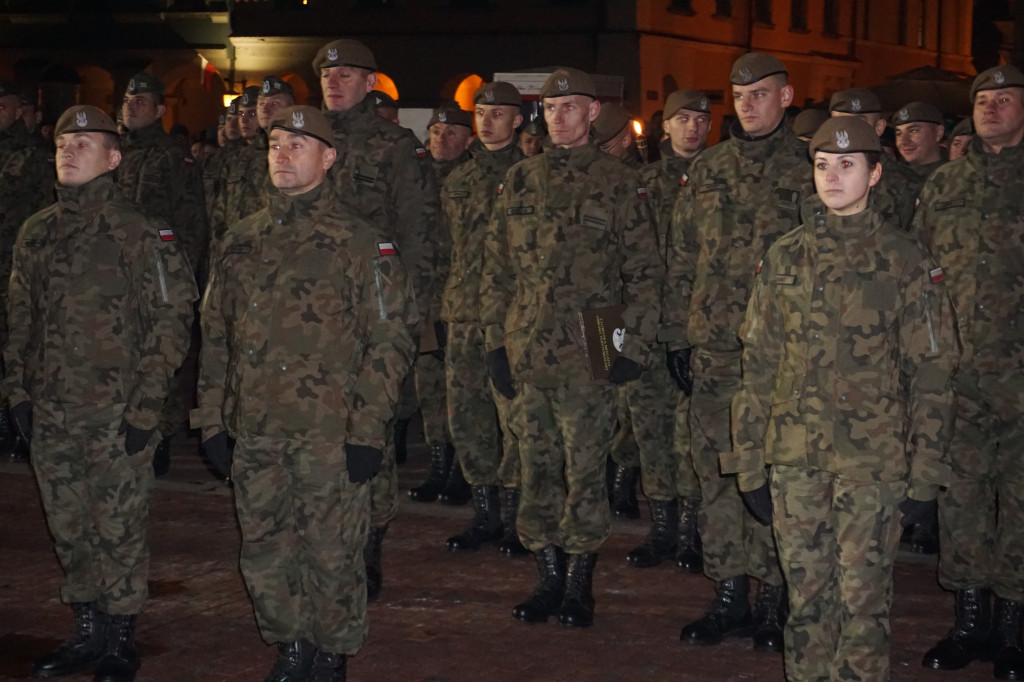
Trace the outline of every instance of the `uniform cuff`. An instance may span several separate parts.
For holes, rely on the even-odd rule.
[[[727,452],[720,452],[719,457],[720,467],[723,474],[733,474],[758,472],[763,476],[763,471],[765,464],[765,450],[761,449],[746,450]]]

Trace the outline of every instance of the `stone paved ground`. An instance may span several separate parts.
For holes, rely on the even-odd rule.
[[[734,640],[717,647],[697,648],[678,643],[679,627],[700,615],[712,595],[712,584],[701,576],[681,575],[668,565],[642,571],[628,567],[623,557],[645,533],[645,521],[617,522],[601,554],[595,575],[597,607],[595,627],[581,632],[556,625],[524,625],[511,618],[509,609],[532,589],[536,575],[533,560],[507,561],[492,550],[454,556],[443,548],[444,538],[462,528],[470,509],[418,504],[406,501],[385,540],[385,587],[380,600],[370,607],[371,635],[362,652],[350,661],[349,680],[457,682],[483,680],[593,681],[676,680],[700,682],[781,681],[781,657],[752,652],[748,641]],[[276,653],[260,641],[236,562],[239,540],[229,489],[210,478],[196,452],[196,441],[182,437],[175,442],[173,471],[158,482],[151,509],[151,605],[139,620],[138,639],[144,658],[140,682],[261,681]],[[56,646],[70,628],[69,612],[56,598],[61,573],[50,547],[34,481],[26,464],[3,462],[0,473],[0,680],[26,679],[32,659]],[[936,586],[933,562],[907,554],[897,566],[892,679],[902,682],[967,682],[991,679],[991,665],[977,664],[953,674],[922,669],[919,656],[948,629],[953,600]],[[415,448],[408,463],[400,467],[402,493],[422,480],[427,462],[423,448]],[[65,678],[82,682],[91,676]]]

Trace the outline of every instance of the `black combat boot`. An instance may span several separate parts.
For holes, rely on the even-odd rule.
[[[559,621],[564,625],[572,627],[588,627],[593,624],[594,602],[592,589],[593,581],[593,572],[597,557],[596,553],[569,555],[565,592],[559,614]]]
[[[518,537],[517,528],[517,522],[520,493],[519,488],[506,488],[504,492],[502,516],[503,520],[504,536],[499,545],[499,553],[508,558],[530,554]]]
[[[785,585],[771,585],[762,581],[759,590],[757,600],[755,604],[753,618],[755,626],[753,637],[755,651],[767,651],[780,652],[784,651],[783,636],[783,628],[788,610],[787,591]]]
[[[426,478],[421,485],[409,490],[410,499],[417,502],[431,503],[437,500],[445,486],[453,463],[454,451],[450,444],[435,443],[431,445],[431,464]]]
[[[1011,601],[996,597],[995,604],[995,614],[990,641],[990,650],[994,658],[993,674],[996,679],[1007,680],[1024,680],[1024,651],[1021,646],[1020,630],[1023,605],[1019,602]]]
[[[470,487],[464,477],[461,465],[456,457],[451,466],[447,480],[441,494],[441,503],[452,506],[461,506],[470,501],[471,497]],[[451,444],[445,447],[452,448]]]
[[[448,538],[446,545],[450,551],[471,550],[476,550],[486,543],[501,540],[504,534],[499,509],[498,486],[472,486],[471,491],[474,510],[474,515],[468,529],[457,535]]]
[[[404,464],[407,460],[407,441],[410,419],[396,419],[393,430],[394,443],[396,459],[396,464]]]
[[[628,553],[627,560],[630,565],[640,568],[654,567],[660,564],[663,559],[671,558],[674,554],[676,549],[676,537],[678,528],[678,508],[676,500],[664,501],[649,499],[651,514],[651,526],[648,534],[643,544]]]
[[[75,633],[53,652],[33,661],[32,672],[34,677],[56,677],[71,674],[88,668],[100,660],[106,652],[105,615],[96,609],[94,602],[74,603],[70,605],[75,617]]]
[[[316,649],[312,643],[304,638],[294,642],[278,642],[278,657],[272,669],[263,682],[308,682],[312,669]]]
[[[310,682],[344,682],[346,678],[347,655],[343,654],[334,654],[317,650],[313,659],[311,673],[309,679]]]
[[[368,532],[367,541],[363,551],[366,579],[367,601],[371,602],[377,599],[381,590],[383,581],[381,560],[382,542],[387,527],[371,527]]]
[[[139,653],[134,642],[134,634],[136,615],[108,615],[106,617],[106,635],[107,645],[105,654],[97,664],[93,680],[97,682],[132,682],[135,678],[140,666],[140,660]]]
[[[986,659],[990,656],[989,637],[992,628],[991,591],[981,587],[956,591],[955,596],[955,624],[946,636],[925,654],[922,661],[924,667],[945,670],[957,670],[963,668],[976,659]]]
[[[753,633],[754,627],[748,599],[749,579],[745,574],[721,581],[716,584],[716,595],[703,617],[689,624],[682,629],[680,636],[681,641],[691,644],[712,645],[720,643],[727,636],[747,637]]]
[[[532,594],[523,602],[514,607],[513,615],[516,619],[526,622],[544,622],[557,611],[564,598],[566,578],[566,556],[562,549],[554,545],[548,545],[535,555],[539,571],[539,584]]]
[[[169,436],[162,439],[158,444],[154,452],[153,462],[154,476],[161,477],[167,474],[170,468],[170,447],[171,437]]]
[[[636,494],[637,479],[640,471],[639,467],[625,467],[616,465],[615,475],[612,486],[611,499],[611,509],[615,515],[624,518],[635,519],[639,518],[639,507]]]
[[[682,497],[679,501],[679,520],[676,557],[677,568],[680,572],[696,574],[703,572],[703,560],[702,543],[698,529],[698,515],[701,498]]]

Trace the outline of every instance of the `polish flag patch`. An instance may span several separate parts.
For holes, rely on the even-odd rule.
[[[937,268],[930,270],[929,275],[932,283],[938,283],[944,281],[944,275],[943,271],[941,267],[937,267]]]
[[[763,260],[764,259],[760,260],[756,268],[755,274],[760,274],[762,270],[763,266]]]
[[[170,241],[174,241],[175,237],[173,231],[170,229],[160,229],[159,234],[160,240],[165,242]]]
[[[427,154],[426,149],[422,147],[419,147],[414,150],[418,158],[426,158]]]
[[[378,251],[381,256],[386,256],[395,255],[396,252],[393,243],[387,242],[383,243],[378,243]]]
[[[502,195],[505,186],[503,182],[499,184],[497,188],[497,195]]]
[[[684,173],[681,177],[679,182],[680,186],[681,186],[685,187],[688,181],[688,175]]]
[[[647,199],[647,189],[644,187],[637,187],[636,191],[638,198],[643,199]]]

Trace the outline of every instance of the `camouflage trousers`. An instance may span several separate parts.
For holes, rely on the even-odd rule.
[[[261,438],[244,438],[237,441],[232,469],[236,507],[242,535],[240,567],[251,598],[262,638],[270,644],[306,638],[322,650],[334,653],[355,654],[365,641],[367,630],[365,571],[362,552],[367,537],[369,484],[356,485],[349,481],[341,445],[317,444]]]
[[[689,398],[677,388],[664,362],[658,360],[637,379],[619,387],[618,429],[612,443],[612,458],[616,464],[626,467],[640,466],[643,491],[648,498],[663,501],[668,501],[680,497],[700,498],[700,490],[690,451],[690,436],[688,418]]]
[[[940,559],[938,572],[940,585],[949,590],[983,587],[990,588],[1001,598],[1024,602],[1024,419],[1024,373],[1018,372],[1001,375],[981,375],[962,370],[956,376],[956,421],[949,451],[952,473],[950,484],[939,496]]]
[[[606,463],[615,426],[616,390],[613,386],[590,385],[544,389],[519,382],[518,394],[513,401],[511,427],[519,442],[521,465],[521,495],[517,527],[521,541],[529,549],[535,552],[552,543],[570,554],[595,552],[610,534],[611,514],[607,496]]]
[[[698,517],[698,526],[704,549],[705,574],[713,580],[718,581],[745,574],[773,585],[783,584],[770,528],[757,522],[745,508],[734,475],[722,475],[719,465],[719,453],[732,450],[730,415],[732,398],[740,386],[740,352],[724,353],[699,350],[694,351],[691,362],[694,384],[689,409],[692,458],[700,484],[702,501]]]
[[[149,502],[153,485],[152,457],[161,435],[155,432],[144,450],[129,457],[125,452],[125,436],[117,434],[125,406],[120,405],[98,408],[91,413],[88,427],[76,427],[76,420],[60,405],[37,401],[33,404],[32,462],[47,521],[65,577],[61,590],[61,600],[66,603],[95,601],[99,609],[110,614],[138,614],[145,608],[148,597],[149,550],[148,539]]]
[[[399,506],[398,493],[398,482],[396,456],[394,437],[394,424],[395,418],[391,418],[386,425],[386,437],[381,466],[380,470],[369,483],[369,501],[370,527],[377,528],[385,528],[397,514]]]
[[[424,436],[428,444],[451,443],[451,435],[449,431],[445,381],[445,361],[429,353],[418,355],[414,366],[416,393],[422,417]]]
[[[771,471],[770,483],[774,509],[773,524],[779,556],[788,587],[790,612],[784,628],[786,678],[788,682],[889,682],[890,618],[893,588],[893,568],[901,532],[898,504],[906,497],[906,482],[853,481],[816,469],[775,465]]]
[[[493,388],[487,371],[483,329],[477,324],[450,323],[448,327],[448,342],[446,352],[447,403],[450,434],[466,480],[473,486],[498,485],[510,488],[519,488],[520,471],[518,443],[508,427],[509,411],[512,402]]]

